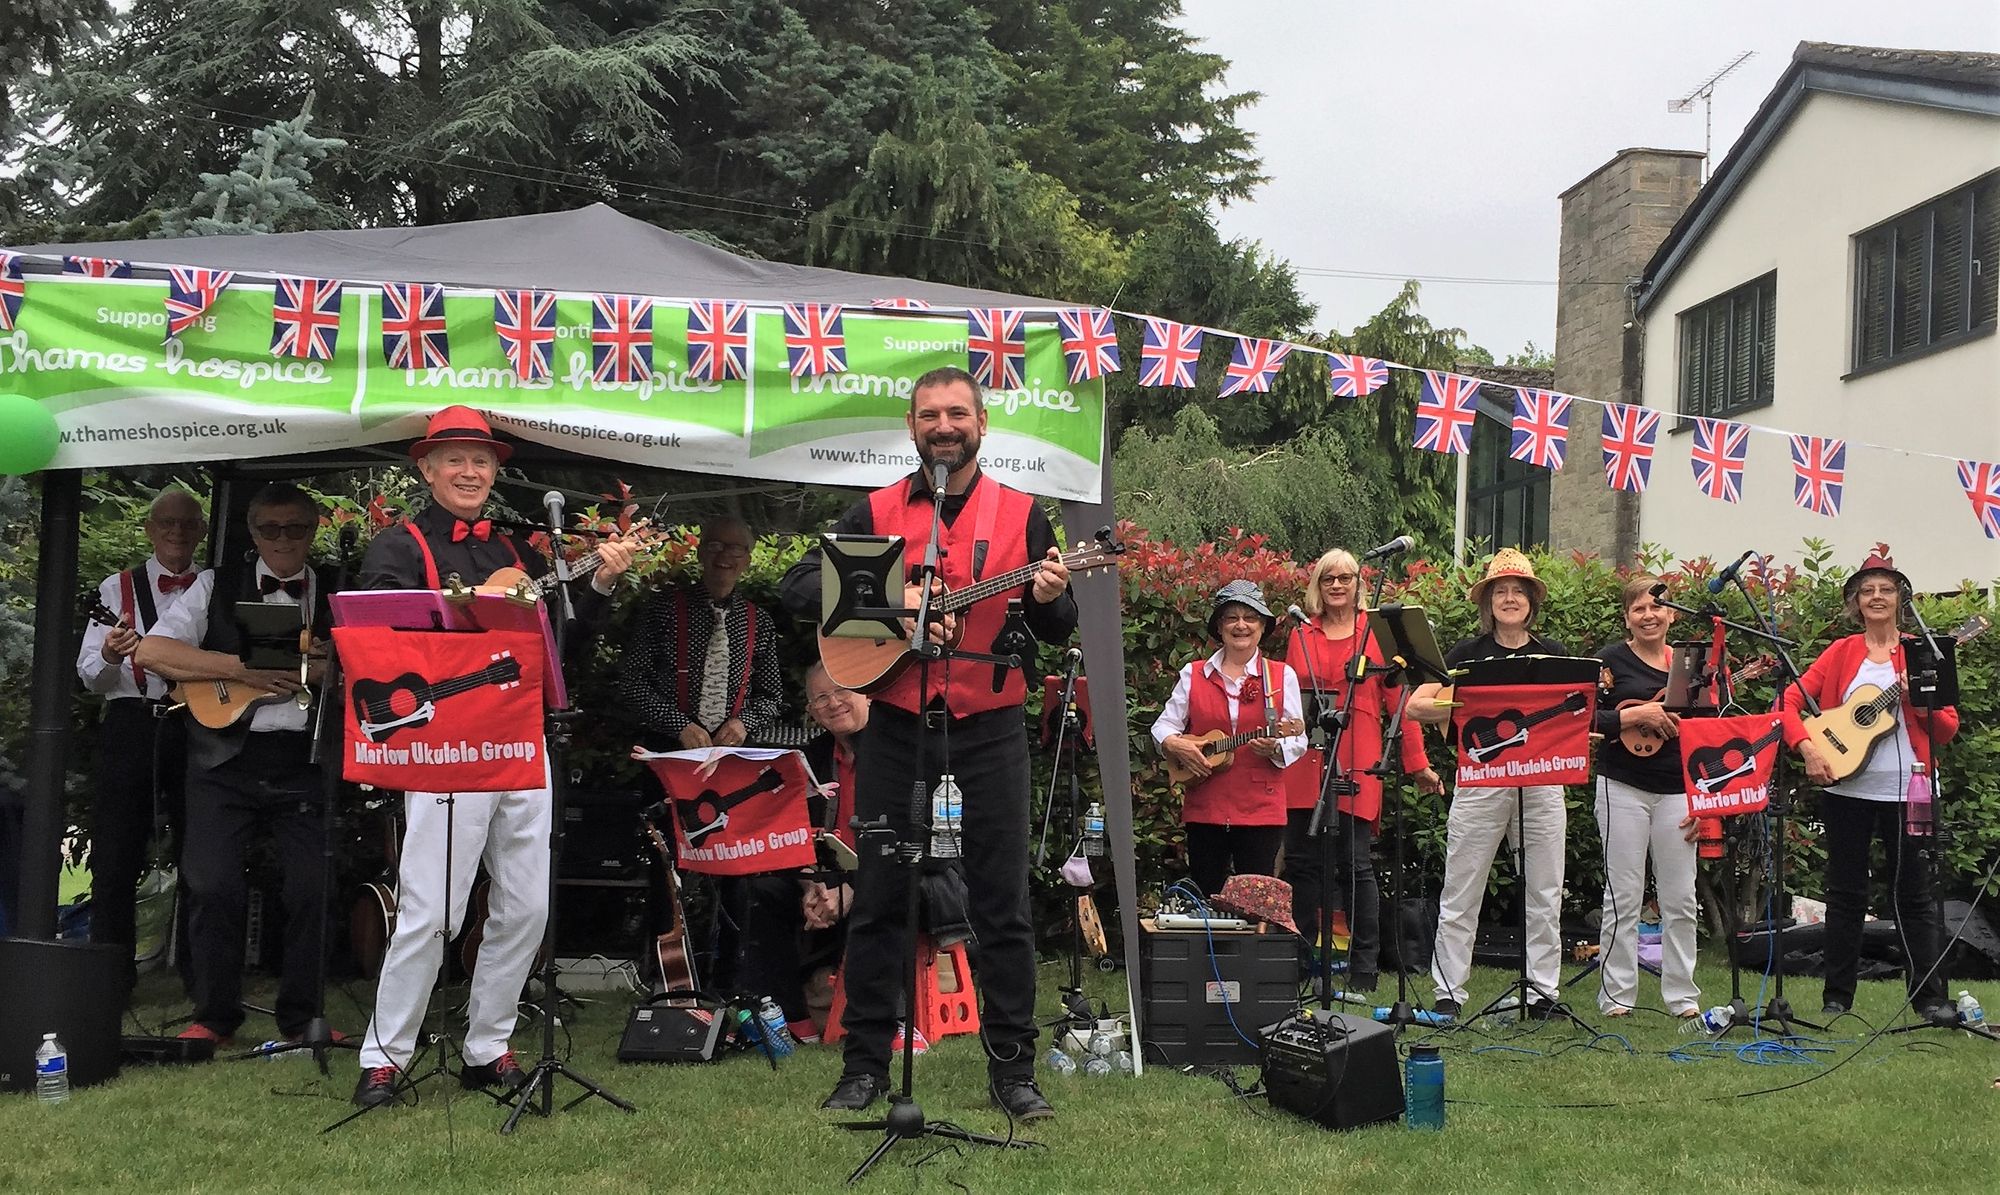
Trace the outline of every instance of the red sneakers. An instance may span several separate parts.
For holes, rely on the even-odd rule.
[[[226,1049],[233,1045],[233,1036],[219,1032],[204,1024],[193,1023],[176,1036],[181,1040],[205,1041],[212,1043],[219,1049]]]
[[[395,1085],[399,1069],[393,1066],[382,1066],[363,1070],[351,1101],[366,1110],[395,1102],[396,1098]]]

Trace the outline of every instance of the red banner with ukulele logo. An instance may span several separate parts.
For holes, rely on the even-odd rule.
[[[802,754],[795,750],[725,748],[663,753],[636,753],[656,774],[672,802],[675,851],[680,868],[713,875],[743,875],[811,867],[817,862],[813,830],[808,817],[807,796],[815,782]]]
[[[1590,780],[1589,738],[1596,691],[1560,685],[1459,685],[1454,698],[1460,705],[1453,717],[1458,743],[1457,785],[1466,786],[1512,787],[1581,784]]]
[[[1713,718],[1681,718],[1679,729],[1689,813],[1707,818],[1756,812],[1767,807],[1776,758],[1781,747],[1782,724],[1776,715],[1764,714]]]
[[[433,633],[374,626],[344,626],[332,630],[345,682],[343,778],[394,790],[433,792],[484,792],[540,789],[547,785],[542,696],[542,643],[537,635],[517,632]]]

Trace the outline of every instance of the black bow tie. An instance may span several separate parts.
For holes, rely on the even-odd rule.
[[[267,596],[281,590],[293,599],[301,599],[305,592],[305,580],[303,576],[285,580],[267,574],[259,577],[259,587],[260,593]]]

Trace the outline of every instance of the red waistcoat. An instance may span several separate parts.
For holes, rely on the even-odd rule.
[[[1283,826],[1287,820],[1285,769],[1246,748],[1237,751],[1229,768],[1185,789],[1182,817],[1184,823],[1250,826]],[[1232,735],[1251,728],[1264,717],[1264,702],[1239,702],[1241,725],[1230,722],[1229,700],[1220,677],[1210,675],[1204,663],[1197,662],[1192,669],[1186,733],[1197,735],[1218,729]],[[1273,709],[1282,709],[1287,665],[1264,659],[1264,681]]]

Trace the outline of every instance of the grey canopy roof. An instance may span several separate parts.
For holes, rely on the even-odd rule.
[[[460,286],[520,288],[702,299],[819,302],[865,305],[875,299],[908,297],[940,307],[1054,308],[1064,304],[998,292],[745,258],[631,217],[601,203],[570,211],[507,217],[424,227],[387,227],[238,236],[213,236],[14,247],[13,252],[41,256],[84,255],[129,261],[136,267],[185,266],[363,282],[434,282]]]

